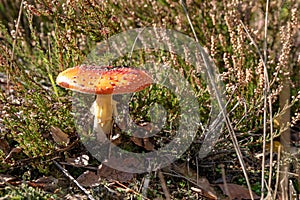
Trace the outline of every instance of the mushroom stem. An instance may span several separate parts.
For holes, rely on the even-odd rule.
[[[96,99],[94,103],[91,108],[91,111],[94,115],[97,120],[98,123],[102,129],[102,130],[104,133],[105,134],[110,134],[112,129],[112,118],[114,111],[116,105],[112,99],[112,95],[108,94],[106,95],[97,95]]]

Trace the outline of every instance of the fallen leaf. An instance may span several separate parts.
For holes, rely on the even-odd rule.
[[[70,137],[59,128],[57,127],[51,126],[50,129],[51,134],[54,140],[57,144],[68,144],[70,139],[68,138]]]
[[[140,147],[144,147],[143,146],[142,138],[132,137],[129,139],[135,144]]]
[[[145,149],[150,151],[154,150],[154,144],[153,146],[152,142],[150,142],[149,138],[145,138],[143,139],[144,147]]]
[[[197,183],[197,185],[201,190],[203,196],[209,197],[212,199],[217,199],[217,197],[216,193],[214,189],[210,184],[208,180],[204,177],[201,177],[197,176],[197,172],[195,170],[188,168],[186,163],[184,163],[177,166],[178,165],[173,165],[174,170],[179,173],[189,178],[195,183]]]
[[[4,155],[8,155],[10,150],[10,147],[8,143],[5,139],[0,139],[0,149],[6,154]]]
[[[227,193],[225,188],[224,184],[217,184],[221,189],[225,195],[230,196],[234,199],[241,200],[251,199],[248,189],[242,186],[236,184],[228,183],[227,184],[228,190],[230,194]],[[260,199],[260,196],[259,196],[253,192],[252,192],[254,199]]]
[[[116,169],[111,168],[103,164],[101,164],[98,168],[98,169],[97,173],[100,177],[105,178],[109,180],[119,181],[121,182],[125,182],[130,180],[134,177],[132,173],[125,172],[116,170]],[[122,164],[121,162],[120,164]]]
[[[33,187],[37,187],[42,188],[47,191],[53,191],[58,188],[57,183],[58,185],[58,179],[55,178],[51,176],[48,177],[44,176],[40,178],[39,178],[36,180],[27,182],[27,184]]]
[[[131,137],[131,141],[138,146],[142,147],[147,150],[151,151],[154,150],[154,145],[150,142],[149,138],[145,138]]]
[[[77,180],[82,186],[87,187],[95,187],[99,185],[100,185],[100,181],[101,177],[94,172],[87,170],[89,171],[86,171],[77,178]]]

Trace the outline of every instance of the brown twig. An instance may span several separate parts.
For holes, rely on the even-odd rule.
[[[228,195],[229,199],[232,199],[231,194],[228,188],[226,177],[225,168],[224,169],[224,164],[220,164],[222,176],[224,186],[225,190]]]
[[[245,163],[238,142],[235,132],[230,119],[226,110],[226,107],[224,106],[224,102],[221,97],[220,91],[218,89],[217,84],[214,79],[213,77],[212,68],[211,64],[209,63],[209,59],[205,52],[201,47],[200,49],[200,55],[204,62],[205,69],[207,73],[212,87],[215,93],[215,96],[220,110],[220,114],[221,114],[224,120],[229,133],[238,159],[242,168],[242,169],[246,182],[249,192],[250,196],[252,200],[254,199],[251,188],[251,186],[247,172]],[[185,4],[183,0],[180,1],[180,2],[183,8],[192,31],[195,40],[198,45],[198,47],[200,47],[200,44],[192,23],[190,18]]]
[[[54,160],[53,161],[53,162],[64,174],[66,176],[77,185],[79,189],[83,191],[87,196],[89,200],[95,200],[93,196],[90,194],[89,193],[84,187],[79,184],[79,182],[70,175],[67,170],[62,167],[59,163]]]
[[[67,151],[71,149],[79,142],[79,138],[78,138],[71,144],[64,148],[58,149],[57,151],[48,153],[43,155],[39,155],[34,157],[26,158],[19,160],[18,160],[14,163],[10,165],[10,169],[13,169],[25,166],[26,165],[30,162],[32,162],[36,160],[38,160],[42,158],[53,156],[53,157],[47,160],[41,162],[46,162],[53,161],[53,160],[61,157],[57,156],[54,156],[58,153]]]
[[[163,173],[160,171],[158,172],[158,176],[160,180],[162,188],[166,198],[166,200],[170,200],[171,198],[170,199],[170,194],[167,187],[164,177]]]
[[[275,188],[273,194],[273,199],[276,199],[279,182],[280,172],[280,168],[281,152],[281,146],[278,147],[277,162],[277,170],[276,175]]]
[[[18,18],[16,24],[15,35],[12,46],[11,60],[10,64],[10,68],[12,67],[14,58],[14,54],[17,38],[19,30],[19,26],[21,18],[23,8],[22,10],[22,8],[24,0],[22,0],[20,4],[20,10],[19,8]],[[7,88],[9,88],[10,78],[9,70],[8,68],[6,72],[7,74]],[[9,91],[9,90],[10,89],[6,90]]]

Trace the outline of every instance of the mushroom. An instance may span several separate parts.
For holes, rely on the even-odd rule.
[[[91,108],[91,111],[101,128],[104,134],[110,134],[112,127],[112,122],[113,114],[116,115],[116,102],[112,98],[112,94],[118,94],[131,93],[135,92],[140,91],[152,84],[152,78],[143,70],[125,67],[117,67],[109,66],[105,67],[95,66],[91,66],[83,65],[70,68],[60,73],[56,79],[56,83],[60,86],[78,92],[92,94],[96,94],[96,99]]]

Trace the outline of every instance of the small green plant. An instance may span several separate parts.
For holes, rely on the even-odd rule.
[[[104,1],[100,3],[93,0],[63,1],[52,0],[16,1],[3,0],[0,5],[0,139],[8,143],[9,148],[5,149],[1,147],[0,154],[1,164],[0,171],[5,173],[16,172],[9,170],[25,160],[30,160],[26,165],[28,171],[38,169],[40,175],[51,173],[48,161],[58,156],[62,159],[73,154],[68,151],[61,154],[61,147],[54,142],[51,133],[51,126],[58,127],[71,137],[78,137],[72,113],[71,92],[56,86],[54,81],[58,73],[68,68],[81,64],[96,44],[116,34],[129,29],[144,27],[160,27],[176,30],[192,37],[192,32],[187,18],[179,1],[160,0],[156,1]],[[250,181],[255,192],[265,194],[266,190],[262,188],[264,179],[268,181],[268,188],[276,188],[276,173],[281,170],[276,166],[284,163],[277,160],[261,165],[265,159],[255,156],[269,149],[264,147],[264,143],[280,137],[289,125],[280,122],[278,126],[272,127],[272,117],[279,119],[288,109],[292,120],[287,120],[296,130],[300,120],[299,41],[299,3],[295,0],[289,0],[282,2],[270,2],[268,13],[266,11],[266,1],[254,2],[249,0],[225,1],[185,1],[187,9],[200,44],[206,49],[221,73],[220,77],[225,84],[226,108],[246,163],[249,173],[253,175]],[[204,138],[205,123],[204,123],[186,154],[182,156],[181,162],[188,162],[192,169],[199,169],[199,173],[214,182],[220,175],[220,170],[215,163],[228,163],[228,176],[237,174],[239,184],[245,184],[245,180],[242,176],[240,166],[227,129],[225,127],[220,138],[216,139],[214,148],[205,160],[199,159],[198,152]],[[159,104],[167,111],[166,124],[157,142],[157,147],[162,146],[172,139],[180,119],[179,99],[169,90],[158,85],[153,85],[148,89],[133,96],[130,108],[133,120],[138,124],[151,121],[153,105]],[[140,66],[150,60],[154,63],[168,63],[170,68],[175,69],[192,85],[199,103],[200,122],[209,121],[211,102],[206,83],[201,80],[200,74],[189,64],[178,55],[166,52],[135,52],[131,55],[127,55],[111,64]],[[33,198],[55,198],[25,185],[25,189],[10,187],[1,190],[1,196],[24,199],[27,192]],[[186,180],[168,181],[168,186],[174,191],[173,196],[180,198],[194,195],[185,187]],[[294,173],[299,167],[299,160],[287,153],[283,160],[294,164],[288,169]],[[150,184],[149,189],[154,198],[162,195],[161,188]],[[127,143],[123,146],[130,151],[141,151],[131,143]],[[20,147],[20,152],[9,157],[6,151]],[[264,17],[268,14],[267,39],[264,34]],[[201,166],[209,166],[209,173],[201,174]],[[266,92],[266,68],[269,79],[268,83],[270,90]],[[269,166],[262,177],[257,176],[265,166]],[[258,54],[257,50],[268,53],[265,59]],[[266,113],[266,96],[270,101],[270,108]],[[112,58],[108,54],[101,62],[107,63]],[[293,145],[297,147],[299,141],[294,141]],[[281,94],[288,90],[290,94]],[[143,184],[137,180],[138,185]]]
[[[5,190],[0,190],[0,194],[2,198],[7,199],[11,199],[15,200],[22,199],[36,199],[43,200],[56,199],[57,197],[56,195],[47,193],[41,189],[37,188],[34,188],[24,183],[22,183],[20,187],[8,186],[3,189]]]

